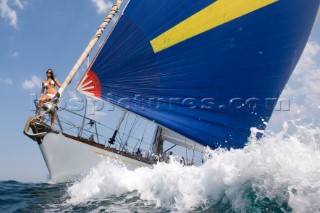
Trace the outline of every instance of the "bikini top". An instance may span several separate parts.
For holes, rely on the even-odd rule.
[[[50,85],[55,85],[55,82],[52,80],[51,79]],[[48,85],[48,84],[45,80],[44,85],[46,88]]]

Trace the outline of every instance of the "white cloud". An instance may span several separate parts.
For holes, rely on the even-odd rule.
[[[30,80],[27,79],[23,81],[22,86],[22,88],[26,89],[30,89],[28,90],[36,88],[40,89],[41,87],[41,78],[37,76],[33,75]]]
[[[111,1],[105,0],[92,0],[90,1],[94,4],[97,9],[97,13],[100,14],[105,14],[109,11],[107,10],[110,10],[113,4]]]
[[[12,8],[12,6],[14,7],[18,7],[18,9],[23,10],[24,8],[24,4],[19,0],[10,0],[12,1],[4,0],[0,0],[0,14],[1,18],[5,18],[4,19],[9,21],[9,25],[14,26],[12,27],[17,28],[18,20],[18,18],[17,11]],[[9,2],[13,4],[9,6]]]
[[[20,0],[13,0],[13,4],[17,6],[18,7],[20,8],[18,9],[22,9],[20,10],[24,9],[24,6]]]
[[[14,58],[19,56],[19,53],[16,51],[11,53],[11,57],[13,57]]]
[[[3,84],[9,85],[13,84],[13,82],[10,78],[6,78],[4,79],[0,79],[0,83]]]
[[[16,11],[15,11],[8,5],[8,1],[6,0],[0,0],[0,13],[1,17],[9,20],[9,24],[16,28],[17,28],[17,21],[18,19]]]
[[[320,60],[319,62],[320,54],[320,44],[314,41],[308,42],[300,60],[289,81],[280,98],[290,99],[290,111],[275,111],[270,122],[271,125],[281,125],[283,121],[294,120],[299,120],[303,122],[308,122],[316,124],[320,123],[320,110],[318,106],[320,106]]]
[[[308,42],[305,49],[303,54],[289,82],[288,87],[284,91],[282,96],[292,97],[292,96],[298,99],[299,103],[304,105],[304,107],[308,108],[315,104],[320,104],[320,93],[319,95],[320,87],[320,64],[317,60],[320,56],[320,44],[316,42]]]

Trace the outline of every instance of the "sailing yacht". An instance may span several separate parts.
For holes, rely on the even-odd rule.
[[[202,1],[186,0],[131,0],[122,11],[109,34],[77,86],[77,91],[88,97],[110,103],[120,109],[123,115],[115,122],[117,126],[108,137],[107,143],[103,144],[98,141],[99,132],[95,137],[83,137],[81,127],[77,135],[67,134],[63,129],[51,130],[42,119],[29,117],[23,132],[38,143],[52,179],[61,180],[80,175],[84,173],[106,158],[113,159],[132,169],[143,166],[149,166],[163,160],[171,148],[177,146],[183,147],[194,152],[203,153],[207,147],[212,149],[221,148],[243,148],[246,144],[253,128],[259,130],[255,137],[261,137],[279,97],[298,61],[309,37],[319,9],[319,0],[237,0],[206,0]],[[130,150],[117,140],[124,120],[130,113],[154,125],[153,138],[142,156],[138,151],[142,148],[136,144]],[[99,28],[86,49],[80,57],[59,90],[58,94],[45,110],[45,115],[58,109],[57,102],[77,71],[88,55],[106,27],[121,6],[123,0],[118,0]],[[171,143],[172,147],[164,149],[164,143]],[[89,119],[84,114],[83,121]],[[94,126],[98,123],[91,121]]]

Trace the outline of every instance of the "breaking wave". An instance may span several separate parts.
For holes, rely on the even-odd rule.
[[[319,128],[310,126],[299,126],[293,123],[285,123],[281,132],[275,134],[270,132],[258,142],[252,138],[244,149],[226,150],[222,149],[208,150],[207,155],[211,157],[202,165],[198,167],[192,166],[184,166],[174,160],[169,163],[159,163],[152,168],[145,167],[130,171],[122,165],[112,161],[104,161],[91,170],[85,177],[68,187],[67,194],[69,198],[66,202],[73,205],[105,199],[109,197],[118,197],[126,195],[129,200],[134,198],[144,201],[143,205],[153,205],[158,209],[164,209],[174,212],[200,211],[210,209],[218,211],[245,212],[261,209],[266,210],[288,212],[309,212],[320,211],[320,133]]]

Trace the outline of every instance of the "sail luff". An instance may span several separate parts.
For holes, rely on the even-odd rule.
[[[90,41],[88,45],[83,52],[73,67],[63,83],[58,92],[58,96],[61,96],[64,91],[69,84],[76,73],[85,60],[87,58],[99,39],[107,26],[118,11],[120,7],[123,2],[123,0],[117,0],[112,7],[111,10],[106,17]]]

